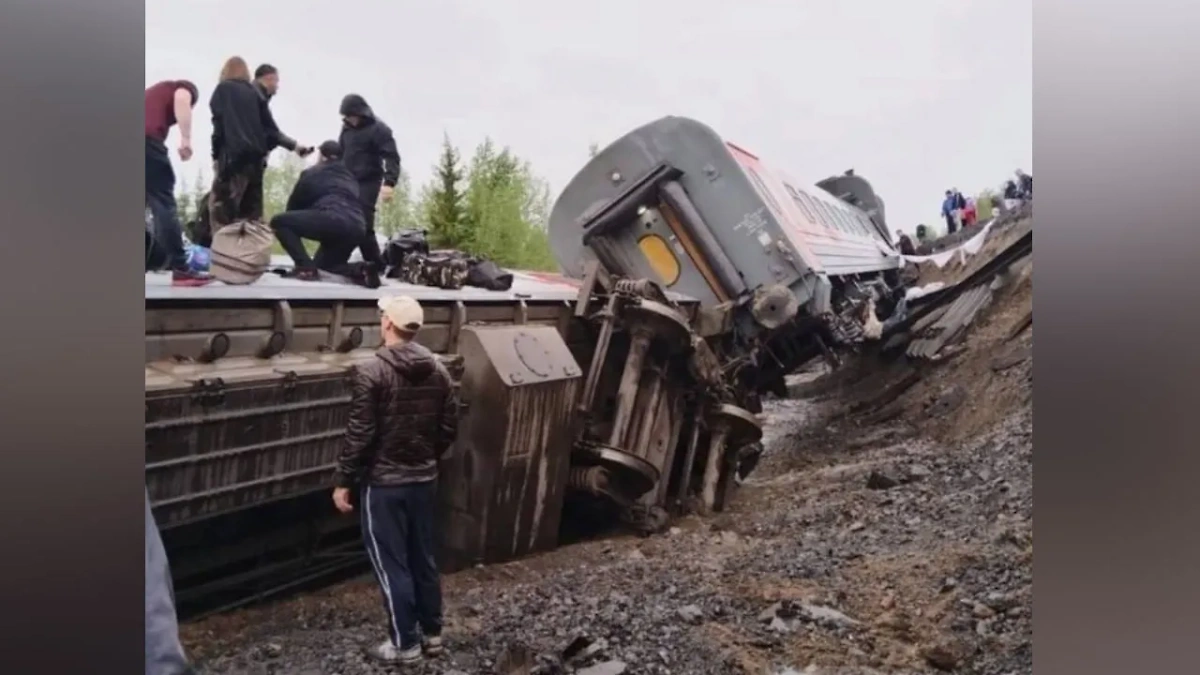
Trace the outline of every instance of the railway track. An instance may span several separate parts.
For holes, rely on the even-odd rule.
[[[369,572],[370,563],[359,541],[329,547],[294,560],[260,567],[205,583],[176,589],[176,595],[179,617],[184,621],[195,621],[209,616],[247,607],[265,601],[285,598],[293,594],[317,590]]]

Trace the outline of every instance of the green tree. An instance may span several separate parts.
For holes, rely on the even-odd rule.
[[[429,230],[433,245],[460,250],[492,259],[501,266],[535,270],[557,270],[546,231],[550,207],[550,190],[548,184],[536,175],[528,162],[519,158],[507,147],[499,148],[490,138],[480,144],[465,168],[458,150],[445,136],[443,151],[430,182],[423,187],[419,199],[414,200],[409,175],[402,171],[391,201],[380,204],[376,214],[376,230],[390,236],[402,229],[422,227]],[[272,216],[285,210],[288,198],[306,162],[291,153],[276,154],[264,174],[264,218],[269,221]],[[211,187],[201,174],[190,193],[185,188],[179,197],[181,212],[193,217],[200,199]],[[311,253],[317,244],[305,241]],[[283,253],[277,243],[275,252]]]
[[[434,170],[435,175],[424,189],[418,210],[428,227],[432,243],[437,246],[454,247],[461,245],[468,238],[465,229],[465,197],[463,192],[465,175],[459,152],[452,144],[448,135],[444,135],[442,151]]]
[[[375,229],[379,233],[389,237],[404,229],[417,228],[417,220],[413,204],[411,183],[410,176],[402,169],[391,199],[378,204],[375,219]]]
[[[264,221],[269,222],[273,216],[286,210],[287,201],[300,174],[306,167],[305,160],[292,153],[278,149],[274,156],[283,158],[276,164],[269,164],[264,174],[263,183],[263,193]]]
[[[546,228],[549,206],[549,190],[545,183],[534,174],[528,162],[520,159],[508,147],[498,148],[490,138],[477,147],[469,165],[465,201],[464,249],[491,258],[501,265],[528,269],[551,270],[556,268],[550,249]]]
[[[180,191],[176,196],[177,212],[180,223],[185,223],[196,218],[201,201],[207,193],[210,186],[202,169],[189,189],[189,187],[182,180],[179,186]]]

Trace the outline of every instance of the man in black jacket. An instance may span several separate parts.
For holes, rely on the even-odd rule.
[[[344,121],[339,139],[343,152],[343,161],[359,182],[361,199],[366,221],[366,232],[360,246],[364,260],[375,265],[381,270],[383,262],[374,227],[376,204],[379,199],[389,200],[400,175],[400,157],[392,131],[388,125],[377,118],[363,97],[356,94],[349,94],[343,98],[339,111]]]
[[[210,99],[213,126],[212,151],[216,176],[213,183],[211,209],[212,230],[239,220],[261,220],[263,216],[263,179],[267,157],[272,147],[265,114],[266,110],[258,91],[251,81],[250,74],[244,60],[239,57],[231,57],[223,68],[221,78]]]
[[[442,608],[440,582],[434,554],[435,489],[439,463],[456,439],[458,407],[451,376],[435,355],[413,340],[423,324],[424,312],[416,300],[405,295],[380,298],[382,346],[370,362],[355,367],[347,431],[338,462],[333,502],[341,513],[351,513],[350,487],[361,487],[358,501],[365,544],[381,588],[390,630],[389,639],[370,651],[371,656],[390,663],[412,664],[441,652]]]
[[[264,109],[264,116],[269,138],[269,144],[272,150],[276,147],[281,147],[302,157],[306,157],[313,151],[312,147],[300,145],[295,139],[282,132],[275,121],[269,106],[271,100],[278,91],[279,83],[279,76],[278,71],[273,65],[264,63],[257,67],[254,73],[254,83],[259,93]]]
[[[321,145],[318,163],[302,172],[288,200],[286,211],[273,217],[270,224],[282,246],[295,262],[294,278],[312,281],[320,279],[318,269],[348,277],[366,287],[377,288],[380,284],[377,272],[368,264],[348,265],[349,257],[360,243],[365,229],[365,222],[359,198],[357,182],[341,161],[341,150],[337,141],[327,141]],[[314,258],[309,257],[301,239],[315,240],[321,243]]]

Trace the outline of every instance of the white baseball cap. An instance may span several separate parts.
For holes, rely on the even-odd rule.
[[[380,298],[377,303],[379,308],[398,329],[415,332],[423,326],[424,312],[418,301],[409,296],[399,295]]]

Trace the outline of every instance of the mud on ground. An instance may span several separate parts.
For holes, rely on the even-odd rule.
[[[1032,326],[1010,336],[1032,304],[1031,275],[1003,293],[967,335],[958,356],[913,374],[908,366],[871,363],[832,376],[809,374],[796,377],[804,398],[768,402],[767,453],[750,481],[737,492],[728,511],[711,519],[685,518],[665,535],[645,539],[628,537],[585,543],[519,562],[468,571],[445,579],[448,654],[412,673],[492,673],[504,651],[525,646],[542,672],[719,674],[730,673],[1032,673]],[[385,637],[379,592],[368,579],[287,601],[183,627],[185,643],[203,673],[318,673],[348,675],[391,672],[364,659],[363,648]],[[871,398],[905,376],[913,380],[882,417]],[[579,637],[585,656],[564,667],[550,658]]]

